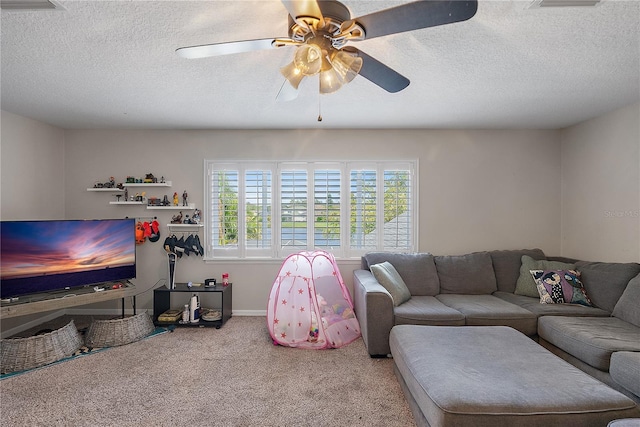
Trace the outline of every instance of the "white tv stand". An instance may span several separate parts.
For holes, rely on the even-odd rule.
[[[80,305],[90,304],[100,302],[117,299],[122,299],[122,314],[124,318],[125,302],[125,298],[129,296],[133,297],[133,304],[134,315],[136,310],[135,303],[136,290],[134,285],[127,281],[122,281],[123,287],[119,289],[110,289],[112,283],[101,284],[98,286],[106,288],[101,291],[94,291],[94,285],[80,288],[46,293],[32,294],[20,296],[16,301],[0,303],[0,320],[15,317],[60,309]]]

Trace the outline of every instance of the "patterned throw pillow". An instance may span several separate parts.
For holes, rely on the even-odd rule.
[[[580,279],[580,273],[575,270],[531,270],[530,273],[536,282],[541,304],[555,304],[560,303],[579,304],[590,307],[592,304],[584,288]]]

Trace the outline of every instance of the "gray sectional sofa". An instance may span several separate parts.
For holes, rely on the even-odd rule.
[[[354,305],[366,347],[372,357],[384,357],[390,353],[389,337],[392,328],[398,325],[458,326],[507,326],[517,330],[537,341],[552,352],[599,380],[630,397],[640,403],[640,264],[587,262],[563,258],[549,258],[539,249],[478,252],[459,256],[436,256],[426,253],[369,253],[362,257],[362,268],[354,271]],[[532,264],[543,265],[545,270],[554,270],[568,264],[581,273],[581,279],[592,306],[573,304],[542,304],[522,282]],[[409,291],[409,298],[401,304],[375,277],[370,267],[388,261],[401,277]]]

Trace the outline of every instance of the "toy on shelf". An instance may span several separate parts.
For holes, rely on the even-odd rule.
[[[145,180],[144,178],[143,183],[156,183],[159,181],[154,176],[152,173],[147,173],[145,176]]]
[[[172,216],[171,224],[181,224],[183,216],[182,211],[181,211],[176,215]]]
[[[117,188],[121,189],[123,186],[122,184],[118,184],[116,187],[115,179],[112,175],[107,182],[101,183],[103,182],[98,182],[94,184],[93,188]]]
[[[200,224],[202,219],[202,217],[201,210],[200,210],[196,208],[193,213],[192,218],[193,224]]]

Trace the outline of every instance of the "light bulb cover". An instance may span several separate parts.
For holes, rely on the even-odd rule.
[[[357,76],[361,69],[363,64],[363,59],[350,53],[340,50],[333,57],[331,62],[334,69],[344,84],[345,83],[349,83]]]
[[[293,62],[303,75],[309,76],[317,74],[320,70],[322,65],[322,50],[317,45],[311,44],[306,44],[299,47],[296,51]]]
[[[339,75],[334,68],[328,69],[330,70],[320,72],[319,79],[319,89],[322,94],[332,93],[336,91],[342,87],[343,81]]]
[[[294,89],[298,89],[299,84],[305,76],[296,66],[293,61],[280,69],[281,74],[286,78]]]

